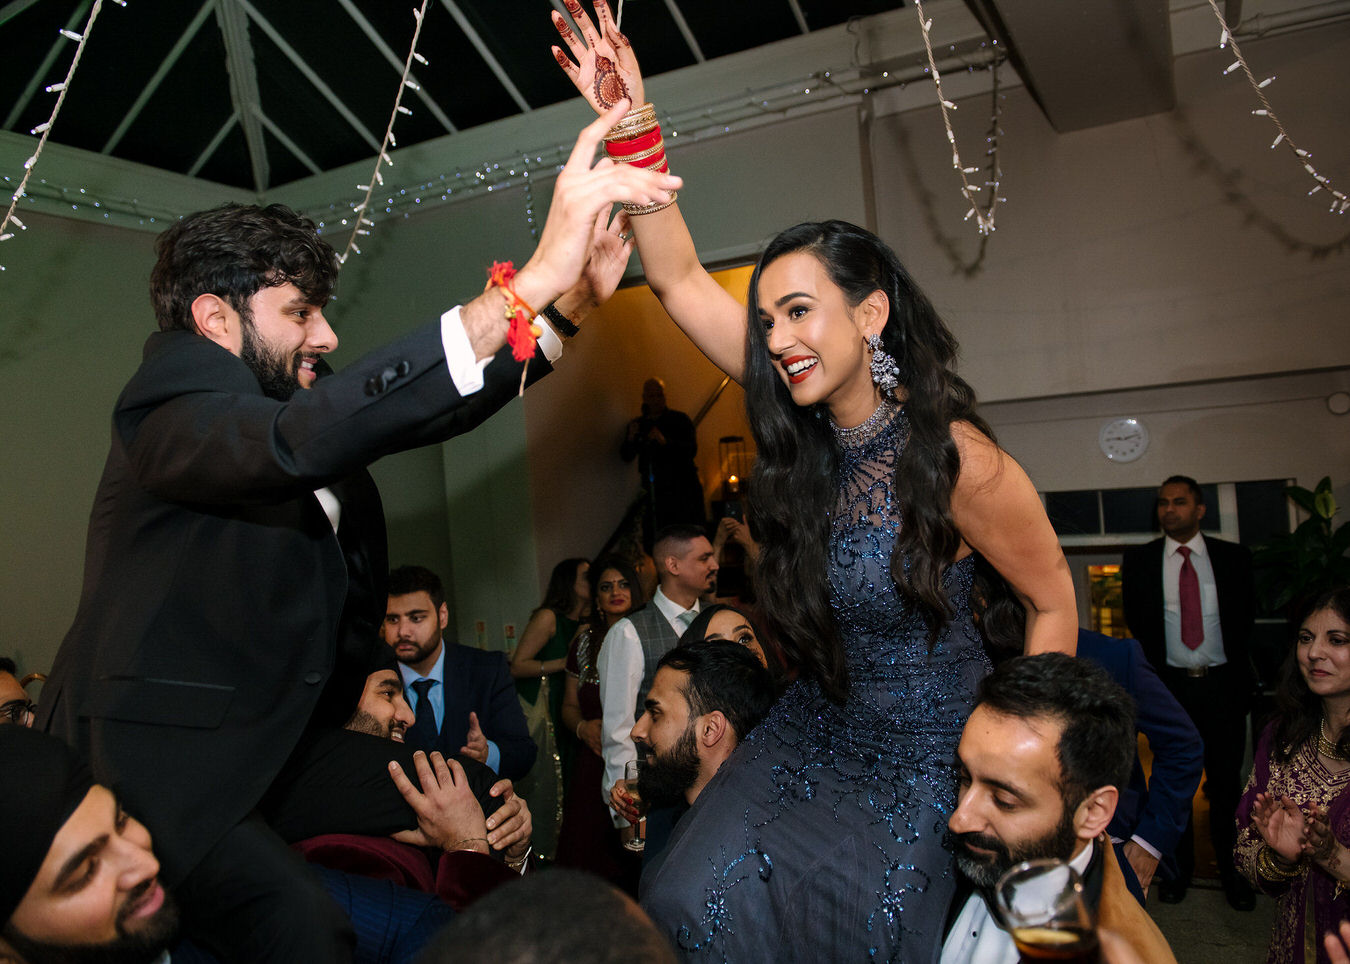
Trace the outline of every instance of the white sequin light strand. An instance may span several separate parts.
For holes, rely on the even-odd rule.
[[[419,90],[417,83],[409,78],[413,61],[427,66],[428,62],[416,49],[429,0],[422,0],[421,7],[413,11],[415,27],[408,55],[406,59],[392,111],[369,184],[357,185],[357,189],[366,191],[362,201],[353,208],[352,214],[355,221],[352,232],[343,251],[338,260],[343,265],[350,254],[361,254],[356,238],[368,235],[374,222],[366,216],[374,190],[385,182],[380,167],[387,165],[392,167],[393,163],[387,151],[396,146],[393,129],[400,114],[412,114],[411,109],[402,105],[401,101],[405,90]]]
[[[40,137],[36,150],[24,163],[25,172],[11,199],[11,203],[0,221],[0,242],[12,240],[15,235],[9,229],[11,225],[25,231],[27,227],[14,213],[20,199],[25,196],[26,187],[58,116],[94,24],[101,10],[102,0],[95,0],[83,30],[80,34],[64,29],[60,30],[60,34],[77,43],[76,51],[64,80],[46,88],[47,93],[57,93],[58,97],[47,121],[32,129],[31,133]],[[124,8],[127,0],[113,0]],[[6,270],[0,264],[0,271]]]
[[[1265,90],[1275,79],[1274,75],[1258,82],[1241,51],[1239,45],[1215,0],[1208,1],[1221,27],[1219,46],[1220,51],[1230,44],[1236,60],[1222,72],[1225,76],[1241,68],[1253,89],[1261,107],[1252,111],[1253,116],[1266,117],[1275,125],[1278,134],[1270,145],[1272,150],[1283,144],[1292,152],[1296,160],[1316,183],[1307,193],[1311,196],[1325,189],[1332,197],[1329,213],[1343,214],[1350,209],[1350,198],[1343,192],[1332,187],[1330,180],[1318,172],[1312,164],[1310,153],[1296,145],[1287,133],[1266,95]]]
[[[931,76],[936,90],[947,137],[952,150],[952,161],[954,169],[959,173],[962,182],[961,193],[970,206],[963,220],[967,221],[975,217],[980,235],[990,235],[995,229],[995,210],[998,204],[1006,199],[999,196],[999,186],[1000,174],[995,166],[991,181],[986,184],[991,194],[983,210],[977,196],[981,188],[972,187],[968,176],[978,173],[979,167],[963,167],[949,113],[957,109],[957,105],[946,98],[943,93],[939,71],[936,64],[930,39],[930,32],[933,20],[924,15],[922,0],[914,0],[914,5],[920,24]]]

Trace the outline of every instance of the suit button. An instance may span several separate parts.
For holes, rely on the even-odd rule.
[[[316,685],[322,681],[322,674],[316,671],[312,671],[304,675],[303,679],[306,684],[312,685]]]

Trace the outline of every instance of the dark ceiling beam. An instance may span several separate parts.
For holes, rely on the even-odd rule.
[[[357,7],[352,0],[338,0],[339,3],[401,78],[405,64],[393,51]],[[416,75],[410,71],[409,78],[419,85],[414,92],[428,110],[445,129],[449,133],[457,133],[458,129],[417,80]]]
[[[321,169],[292,139],[259,108],[258,117],[263,126],[297,159],[313,174],[323,173]]]
[[[0,25],[2,25],[25,11],[40,0],[14,0],[0,9]]]
[[[1043,0],[966,0],[968,6],[990,33],[1004,45],[1019,74],[1054,129],[1064,133],[1169,110],[1176,104],[1169,0],[1082,0],[1070,4]]]
[[[516,103],[522,112],[528,112],[532,109],[501,64],[474,27],[453,0],[442,0],[442,4],[447,10],[482,58],[497,79]]]
[[[65,37],[58,34],[47,54],[2,125],[5,130],[12,128],[26,109],[42,84],[62,50],[68,46],[69,42]],[[94,0],[82,0],[65,24],[65,29],[73,31],[84,21]]]
[[[226,58],[230,92],[236,116],[244,134],[256,191],[262,194],[270,185],[270,171],[259,113],[260,101],[253,50],[248,33],[248,17],[239,0],[217,0],[215,11],[226,50]]]
[[[145,106],[191,42],[214,9],[215,0],[206,0],[186,29],[162,62],[150,80],[145,86],[117,128],[102,147],[100,154],[109,154],[116,146],[135,121]]]
[[[226,121],[199,155],[193,164],[185,174],[189,177],[196,177],[200,171],[223,142],[225,138],[237,123],[238,117],[237,113],[233,113]]]
[[[238,3],[251,19],[309,82],[367,143],[372,150],[378,152],[381,148],[381,143],[361,121],[284,38],[279,31],[246,0],[229,0],[234,3]],[[298,124],[308,124],[308,118],[295,118]]]
[[[666,6],[682,35],[697,63],[705,63],[706,59],[692,31],[677,4],[675,0],[664,0]]]

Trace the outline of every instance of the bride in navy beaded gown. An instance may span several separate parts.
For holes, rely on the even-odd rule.
[[[839,221],[797,225],[772,240],[754,270],[744,308],[703,270],[677,204],[629,215],[650,285],[674,320],[710,359],[743,385],[758,457],[750,488],[749,521],[761,548],[755,582],[761,611],[797,679],[704,788],[642,880],[641,903],[686,959],[704,961],[888,961],[929,964],[937,959],[956,879],[944,836],[956,799],[955,748],[988,663],[971,619],[970,594],[976,552],[1005,579],[1026,610],[1026,651],[1074,650],[1077,618],[1069,570],[1033,485],[976,414],[973,391],[954,371],[956,342],[890,248],[867,230]],[[571,56],[555,47],[557,61],[594,108],[624,97],[642,105],[642,79],[631,47],[601,0],[595,4],[598,27],[574,0],[564,0],[581,37],[556,13],[553,20]],[[615,130],[634,138],[606,148],[645,164],[664,156],[654,111],[638,110]]]

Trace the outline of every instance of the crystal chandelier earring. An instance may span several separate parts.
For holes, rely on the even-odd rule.
[[[870,371],[872,379],[879,389],[884,393],[894,391],[898,386],[899,366],[894,358],[883,349],[880,334],[874,333],[868,337],[867,342],[868,347],[871,352]]]

